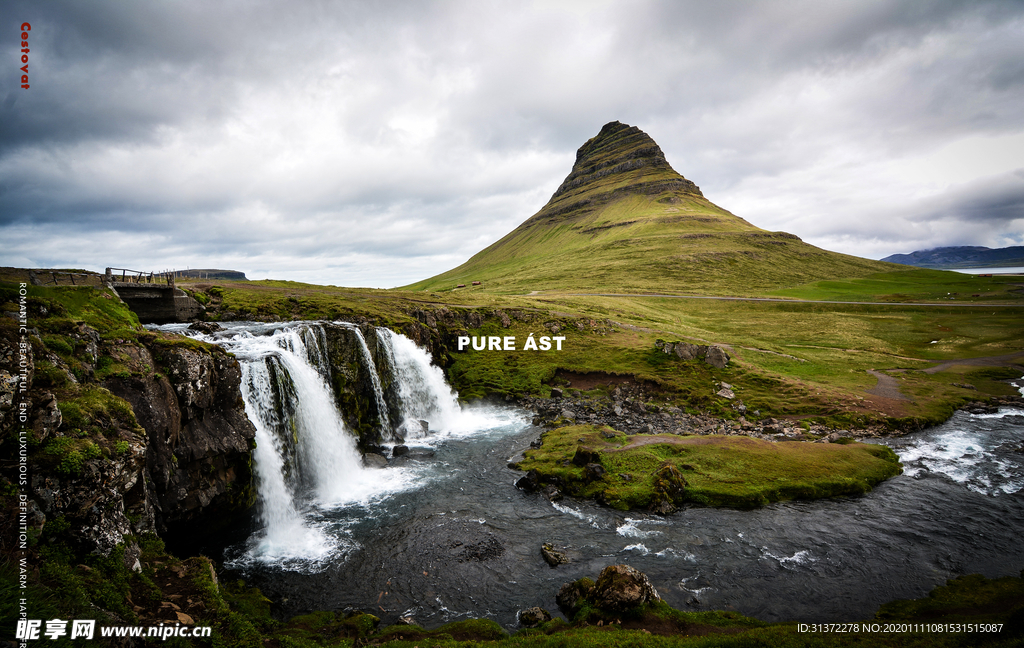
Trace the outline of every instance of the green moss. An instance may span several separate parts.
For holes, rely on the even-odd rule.
[[[100,457],[102,453],[101,449],[89,439],[74,439],[67,437],[57,437],[47,441],[42,450],[42,455],[50,461],[45,462],[52,466],[55,471],[66,476],[76,476],[80,474],[83,462]]]
[[[36,363],[33,383],[33,387],[48,388],[57,389],[69,386],[71,382],[66,372],[47,361],[43,360]]]
[[[42,335],[42,340],[45,346],[50,350],[64,357],[69,357],[73,355],[74,351],[74,344],[64,336],[53,334]]]
[[[139,425],[129,403],[102,387],[90,384],[82,387],[76,395],[67,397],[58,401],[58,406],[61,411],[63,420],[61,429],[79,429],[88,430],[90,434],[102,436],[104,431],[112,426],[141,434],[145,433],[143,428]]]
[[[887,446],[863,444],[774,443],[746,437],[714,436],[641,435],[604,438],[609,430],[592,426],[572,426],[544,432],[540,448],[527,450],[517,469],[538,471],[543,483],[561,483],[568,492],[576,496],[598,499],[615,508],[666,510],[686,502],[704,505],[751,508],[786,499],[807,499],[864,494],[879,482],[902,472],[897,456]],[[600,479],[589,479],[583,464],[599,463],[606,472]]]

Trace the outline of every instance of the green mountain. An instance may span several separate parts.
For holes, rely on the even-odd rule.
[[[480,281],[479,290],[504,293],[528,293],[532,291],[589,291],[730,294],[759,294],[822,279],[863,276],[899,268],[894,265],[831,252],[806,244],[793,234],[764,231],[707,200],[697,186],[672,169],[659,146],[642,130],[616,121],[606,125],[579,149],[572,171],[540,212],[457,268],[405,287],[411,290],[446,290]]]

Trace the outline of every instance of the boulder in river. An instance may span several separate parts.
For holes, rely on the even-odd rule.
[[[556,567],[560,564],[568,564],[570,561],[564,552],[558,550],[550,543],[543,543],[541,550],[542,557],[552,568]]]

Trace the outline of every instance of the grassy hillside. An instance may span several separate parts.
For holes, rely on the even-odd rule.
[[[613,122],[580,148],[573,170],[549,201],[536,215],[459,267],[405,288],[411,290],[448,290],[480,280],[486,291],[511,294],[553,290],[758,295],[828,278],[851,278],[900,269],[900,266],[829,252],[807,244],[792,234],[764,231],[707,200],[697,186],[673,170],[654,141],[636,128]]]

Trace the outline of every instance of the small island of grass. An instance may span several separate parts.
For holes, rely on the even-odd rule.
[[[887,446],[857,443],[841,444],[797,442],[778,443],[746,437],[717,435],[683,436],[669,434],[629,436],[608,427],[581,425],[550,430],[542,435],[540,447],[525,451],[525,458],[513,466],[528,473],[519,486],[533,490],[545,489],[550,496],[557,496],[555,490],[580,498],[591,498],[620,510],[643,509],[666,514],[686,503],[739,508],[752,508],[783,500],[861,495],[882,481],[903,471],[897,455]]]

